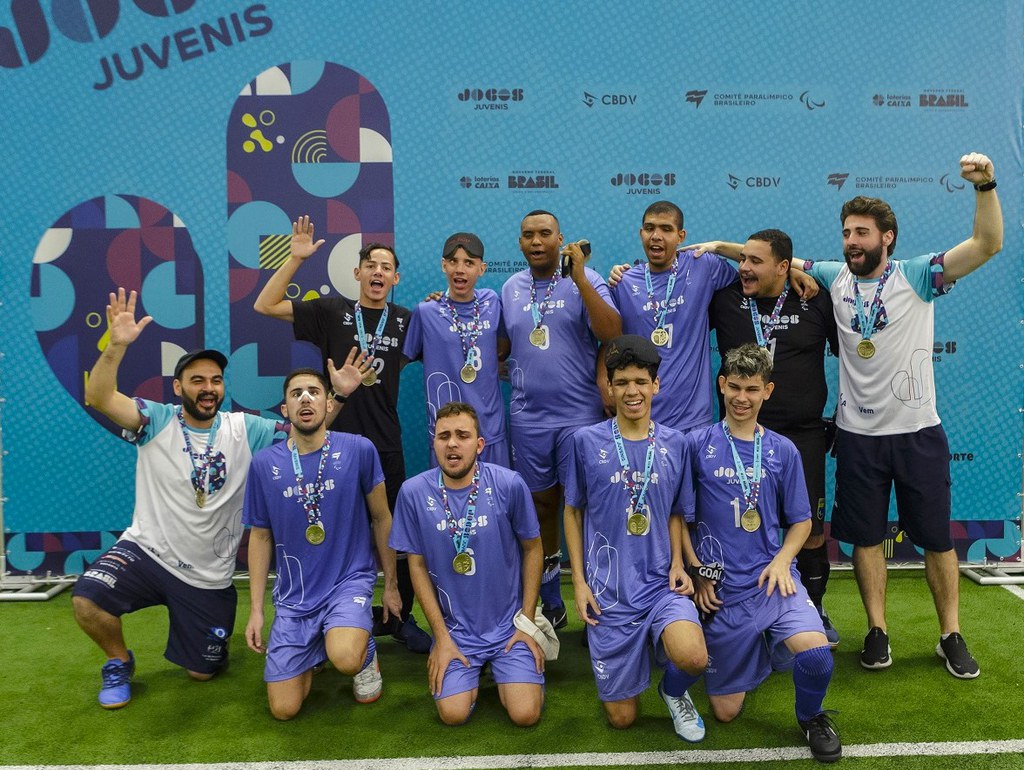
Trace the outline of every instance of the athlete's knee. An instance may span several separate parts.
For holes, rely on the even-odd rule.
[[[516,703],[510,705],[507,710],[509,717],[513,724],[519,727],[529,727],[538,723],[541,715],[541,707],[539,703]]]
[[[464,706],[455,706],[449,703],[441,703],[440,700],[437,704],[437,708],[440,719],[445,725],[452,726],[459,726],[465,724],[473,712],[472,703],[468,708]]]
[[[208,673],[204,673],[187,670],[188,676],[194,681],[203,682],[211,680],[216,676],[218,672]]]
[[[364,645],[361,650],[357,650],[350,648],[330,651],[329,658],[333,666],[342,674],[348,676],[353,676],[363,669],[366,656],[366,648]]]
[[[712,712],[716,720],[723,723],[727,723],[732,721],[741,713],[743,706],[743,701],[716,701],[712,699],[711,702]]]
[[[277,698],[269,698],[269,706],[272,716],[277,720],[282,721],[286,721],[290,720],[296,716],[301,708],[302,702],[302,698],[293,697]]]
[[[637,716],[637,709],[620,704],[613,705],[605,703],[606,716],[610,725],[616,729],[626,729],[633,725]]]

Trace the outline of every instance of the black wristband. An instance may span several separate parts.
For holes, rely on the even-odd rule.
[[[979,192],[983,192],[992,190],[997,187],[997,183],[995,179],[994,179],[986,183],[980,184],[974,184],[974,189]]]
[[[339,403],[343,404],[347,402],[347,397],[336,392],[333,395],[333,399]]]

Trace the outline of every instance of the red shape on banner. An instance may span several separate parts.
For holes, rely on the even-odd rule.
[[[328,141],[332,148],[342,160],[350,162],[360,162],[359,140],[360,120],[360,98],[356,95],[349,95],[338,101],[328,114],[325,128]]]
[[[240,175],[235,172],[229,170],[227,176],[227,190],[229,203],[236,204],[240,204],[247,203],[252,201],[252,193],[249,186]]]
[[[128,290],[141,290],[142,277],[141,254],[141,235],[138,229],[133,228],[126,230],[114,236],[107,251],[106,260],[108,274],[112,280],[114,286],[123,287]]]
[[[229,302],[233,303],[242,299],[251,294],[258,284],[260,279],[261,270],[250,268],[235,268],[229,270]]]
[[[358,217],[352,209],[345,204],[335,200],[328,200],[326,208],[327,219],[325,232],[349,234],[359,232],[361,227]]]

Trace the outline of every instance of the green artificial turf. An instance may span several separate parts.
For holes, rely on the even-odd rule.
[[[793,713],[792,683],[789,674],[775,674],[748,698],[744,713],[733,724],[719,725],[711,717],[701,683],[694,688],[694,699],[707,721],[707,739],[693,748],[677,738],[654,686],[642,696],[642,715],[631,729],[619,732],[607,726],[596,695],[588,654],[580,645],[581,627],[572,609],[559,660],[548,664],[545,714],[535,728],[517,729],[508,722],[492,683],[483,683],[476,711],[468,724],[454,729],[440,724],[426,685],[426,655],[414,655],[388,638],[377,640],[385,690],[379,702],[363,706],[352,701],[350,680],[329,668],[317,676],[302,713],[290,723],[278,723],[268,714],[260,657],[246,649],[242,634],[247,617],[248,591],[242,587],[228,672],[209,683],[195,683],[162,658],[167,625],[165,610],[156,607],[125,617],[126,635],[138,661],[132,703],[120,711],[103,711],[96,702],[102,656],[74,623],[68,591],[46,603],[0,603],[0,764],[202,763],[465,755],[707,750],[803,746]],[[830,582],[826,605],[843,638],[826,707],[834,710],[844,744],[1024,739],[1024,656],[1024,602],[1004,590],[961,581],[963,633],[983,670],[980,678],[963,682],[950,676],[934,653],[938,633],[932,603],[921,571],[890,573],[889,623],[894,665],[885,672],[865,672],[857,662],[866,623],[851,573],[836,573]],[[869,768],[1024,768],[1024,756],[1005,756],[844,759],[845,766]],[[755,764],[758,768],[816,766],[804,760]],[[572,595],[567,580],[562,594]]]

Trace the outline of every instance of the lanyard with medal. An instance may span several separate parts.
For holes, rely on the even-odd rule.
[[[854,275],[854,300],[856,316],[859,322],[862,339],[857,345],[857,353],[861,358],[866,359],[873,357],[876,351],[875,345],[871,340],[874,328],[881,306],[881,297],[883,289],[894,267],[894,262],[889,260],[879,280],[868,312],[865,313],[863,303],[859,289],[859,281]]]
[[[441,303],[447,310],[451,318],[454,328],[459,335],[464,356],[464,365],[460,371],[460,377],[464,383],[471,384],[477,377],[477,371],[472,364],[472,352],[482,332],[482,327],[479,296],[474,291],[473,306],[473,320],[468,324],[460,324],[457,311],[450,299],[449,292],[445,291],[441,298]]]
[[[368,355],[368,359],[372,362],[376,353],[377,346],[383,335],[389,314],[388,306],[386,302],[371,343],[367,341],[363,319],[361,306],[357,301],[354,310],[358,339],[361,351]],[[375,384],[378,378],[377,372],[371,366],[362,377],[362,385],[369,386]]]
[[[751,533],[755,532],[760,528],[761,518],[757,509],[762,473],[761,453],[762,449],[762,435],[755,423],[753,445],[753,477],[749,478],[725,419],[721,424],[725,436],[729,443],[734,461],[734,465],[743,495],[746,508],[740,519],[740,524],[744,530]]]
[[[543,324],[543,318],[550,302],[553,291],[559,281],[559,274],[557,270],[552,276],[546,290],[543,302],[539,306],[537,302],[536,280],[532,273],[530,277],[530,309],[534,325],[529,335],[529,342],[536,347],[543,348],[548,345],[548,330]]]
[[[655,454],[655,425],[653,421],[649,422],[648,439],[642,485],[638,492],[636,482],[633,478],[626,453],[622,436],[617,424],[617,420],[611,419],[612,434],[621,468],[624,484],[630,495],[630,504],[627,510],[627,532],[631,535],[645,536],[650,530],[650,518],[645,512],[645,499],[651,477]]]
[[[213,457],[213,450],[216,434],[220,421],[220,415],[216,416],[207,438],[207,444],[198,466],[196,456],[193,450],[188,429],[184,419],[183,410],[180,406],[175,413],[182,431],[186,450],[193,468],[191,476],[191,481],[194,491],[195,500],[197,507],[201,508],[205,506],[208,494],[209,475]]]
[[[774,308],[766,324],[762,327],[759,311],[757,305],[757,297],[747,298],[757,344],[761,348],[768,348],[773,334],[779,322],[783,305],[789,293],[790,285],[787,279],[783,291],[777,300]]]
[[[320,501],[323,495],[323,473],[327,457],[330,450],[330,439],[327,433],[320,455],[316,479],[312,486],[312,490],[307,492],[302,472],[299,454],[293,438],[290,448],[292,463],[298,489],[298,496],[304,510],[307,520],[305,535],[308,542],[313,545],[318,545],[324,542],[326,533],[321,520]]]
[[[474,558],[467,551],[471,529],[476,525],[475,511],[479,488],[480,470],[480,464],[476,463],[466,508],[466,512],[463,525],[460,530],[457,520],[452,512],[442,474],[440,470],[438,476],[438,486],[442,501],[447,525],[456,553],[452,563],[453,569],[457,574],[462,575],[470,573],[474,568]]]
[[[654,312],[655,327],[650,336],[651,342],[660,348],[668,344],[670,337],[669,333],[665,327],[665,322],[669,305],[677,278],[679,257],[677,253],[673,260],[671,267],[671,273],[668,279],[664,301],[658,310],[658,304],[655,300],[650,264],[646,263],[644,267],[644,275],[648,299]]]

